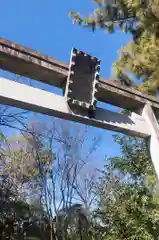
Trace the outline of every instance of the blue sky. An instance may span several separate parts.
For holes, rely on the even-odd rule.
[[[61,0],[56,1],[54,0],[1,0],[1,24],[0,35],[5,38],[22,44],[46,54],[56,59],[62,60],[67,63],[69,60],[71,48],[75,47],[101,59],[101,75],[107,78],[110,76],[112,63],[114,62],[118,55],[118,51],[120,47],[127,43],[130,38],[130,36],[120,32],[110,35],[106,34],[102,31],[98,31],[94,33],[88,29],[84,29],[78,26],[72,24],[71,20],[68,16],[69,11],[73,10],[80,12],[84,15],[88,14],[96,7],[91,0],[85,0],[81,1],[69,0],[65,1]],[[97,152],[98,156],[106,153],[111,156],[119,151],[115,145],[111,136],[111,132],[97,130],[93,129],[92,134],[95,135],[99,133],[102,133],[103,141],[100,150]]]

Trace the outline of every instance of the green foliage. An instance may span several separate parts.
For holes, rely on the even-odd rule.
[[[128,32],[132,35],[132,39],[126,46],[121,49],[119,58],[115,63],[113,68],[117,78],[121,81],[120,74],[129,75],[129,73],[133,73],[141,83],[137,87],[138,90],[151,94],[155,94],[159,87],[159,72],[158,68],[159,52],[159,0],[119,0],[115,1],[101,0],[94,0],[98,7],[89,17],[82,18],[80,14],[73,12],[70,13],[75,23],[76,23],[90,27],[94,30],[97,28],[100,28],[105,31],[109,33],[113,33],[116,29],[120,29],[121,31]]]
[[[1,176],[0,183],[0,239],[5,240],[9,239],[11,240],[22,239],[26,239],[25,236],[31,239],[35,238],[39,240],[43,240],[50,236],[46,230],[46,226],[49,224],[48,223],[45,212],[41,207],[39,209],[35,204],[33,205],[29,205],[26,201],[22,200],[19,199],[15,193],[11,191],[10,184],[8,183],[8,179],[5,177]],[[45,234],[46,238],[43,238]]]
[[[78,131],[78,134],[73,136],[69,134],[69,129],[63,126],[57,133],[51,124],[51,128],[38,129],[39,132],[30,130],[29,133],[24,136],[11,137],[11,138],[2,137],[0,143],[1,147],[0,172],[7,180],[4,186],[5,190],[9,186],[10,192],[14,194],[14,201],[25,203],[27,207],[26,213],[21,209],[22,218],[18,222],[18,231],[21,231],[23,236],[20,238],[17,231],[16,235],[16,239],[24,239],[24,234],[28,232],[27,237],[37,236],[39,240],[51,239],[56,240],[59,232],[66,234],[67,233],[68,238],[65,238],[66,235],[59,236],[58,240],[63,239],[81,239],[81,236],[88,240],[88,226],[87,228],[88,222],[87,217],[84,212],[82,205],[77,204],[73,204],[75,200],[78,196],[78,192],[82,194],[81,198],[84,206],[89,206],[89,200],[91,203],[91,197],[87,197],[87,189],[85,190],[86,185],[82,186],[80,171],[85,164],[85,157],[80,155],[85,136],[82,131]],[[93,141],[93,150],[91,147],[90,154],[87,152],[86,160],[94,150],[95,151],[98,142],[95,138]],[[13,228],[14,222],[16,222],[16,210],[13,208],[13,213],[11,227]],[[3,218],[10,212],[10,208],[7,213],[2,209]],[[3,232],[8,235],[7,230],[4,223],[3,228]],[[19,229],[22,224],[25,223],[26,229]],[[90,187],[91,181],[88,185],[88,191],[91,195]],[[57,159],[53,150],[51,149],[56,149],[57,153]],[[13,237],[16,231],[13,229],[11,233]],[[59,211],[62,207],[61,216]],[[5,198],[6,203],[8,207],[8,203]],[[29,221],[32,216],[32,222]],[[82,176],[84,177],[84,171]]]
[[[114,138],[115,142],[120,145],[120,156],[116,156],[106,159],[106,164],[104,169],[101,173],[99,181],[95,180],[92,185],[92,190],[96,192],[98,203],[94,202],[94,207],[97,207],[95,211],[90,213],[86,211],[82,204],[77,204],[73,202],[68,205],[62,200],[62,204],[63,208],[55,213],[51,214],[50,213],[42,200],[48,195],[43,191],[50,186],[46,185],[46,180],[53,181],[52,163],[55,159],[55,154],[48,150],[40,140],[30,138],[22,145],[22,140],[16,145],[10,142],[8,147],[4,144],[7,140],[4,135],[1,144],[1,163],[0,196],[0,215],[1,239],[24,239],[25,234],[30,237],[36,237],[40,240],[49,239],[49,235],[54,240],[58,235],[58,240],[68,239],[91,240],[126,240],[157,240],[159,237],[159,212],[158,208],[159,204],[159,193],[157,189],[158,185],[154,170],[148,154],[145,142],[137,138],[116,135]],[[22,188],[26,193],[33,190],[29,196],[17,194]],[[68,180],[67,184],[70,188],[72,183]],[[41,188],[45,195],[39,195]],[[9,159],[14,160],[14,164],[10,161],[4,161]],[[32,188],[34,181],[37,185]],[[66,192],[62,197],[66,198]],[[61,171],[61,164],[58,170]],[[47,192],[50,198],[50,191]],[[38,189],[38,194],[34,192]],[[51,191],[57,190],[52,188]],[[69,158],[67,163],[71,161]]]
[[[55,160],[55,154],[48,149],[44,148],[42,144],[36,140],[36,145],[35,143],[35,139],[33,139],[33,136],[26,137],[22,136],[17,136],[19,137],[14,137],[7,139],[4,136],[1,142],[1,160],[0,158],[1,166],[0,173],[6,176],[8,176],[8,180],[12,183],[12,189],[21,197],[27,197],[28,194],[34,198],[36,194],[40,194],[39,192],[41,188],[39,179],[41,178],[41,174],[47,176],[49,180],[51,176],[52,168],[53,161]],[[36,146],[39,145],[38,149],[37,151]],[[29,192],[28,190],[29,187]]]
[[[115,141],[120,145],[121,151],[121,156],[106,159],[105,169],[102,173],[100,182],[98,186],[100,198],[98,208],[95,215],[97,219],[101,222],[103,230],[103,239],[123,239],[132,240],[159,239],[159,217],[158,202],[154,192],[154,188],[157,182],[153,167],[148,155],[144,142],[135,138],[123,137],[119,136],[115,136]]]
[[[121,29],[127,31],[131,29],[132,29],[132,25],[134,21],[134,19],[136,8],[135,4],[133,4],[133,8],[132,9],[126,1],[117,1],[117,3],[113,3],[113,1],[94,0],[96,1],[94,1],[98,6],[98,8],[88,17],[82,18],[79,13],[71,12],[70,14],[73,19],[74,22],[80,24],[85,25],[90,27],[94,30],[99,27],[100,28],[107,31],[107,32],[111,33],[115,31],[115,29],[119,27]],[[128,19],[128,21],[124,20]]]
[[[0,163],[1,166],[0,171],[1,175],[0,182],[0,209],[1,207],[0,215],[1,239],[5,240],[10,239],[25,239],[24,234],[30,239],[44,240],[49,238],[50,234],[50,220],[43,203],[42,203],[40,194],[42,186],[41,185],[40,179],[46,177],[48,180],[52,171],[52,163],[55,159],[55,154],[42,145],[39,139],[36,138],[32,135],[13,137],[8,139],[2,134],[0,141],[1,148]]]
[[[138,43],[136,43],[132,41],[130,42],[124,47],[120,50],[120,54],[119,58],[114,65],[117,72],[131,72],[144,82],[143,84],[137,86],[137,89],[141,90],[143,92],[147,92],[147,93],[155,95],[159,87],[159,82],[158,78],[159,74],[158,70],[159,50],[159,39],[156,35],[155,33],[151,33],[146,30],[142,33],[142,35],[139,40],[138,38]]]
[[[73,204],[72,206],[66,209],[61,209],[58,213],[56,217],[56,230],[58,239],[59,239],[63,240],[68,239],[69,236],[72,240],[75,239],[91,240],[93,238],[89,238],[89,231],[88,231],[90,226],[89,225],[88,214],[81,204]]]

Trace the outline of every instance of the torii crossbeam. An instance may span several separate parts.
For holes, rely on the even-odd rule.
[[[38,52],[27,48],[4,39],[0,37],[0,68],[12,72],[64,89],[64,96],[61,96],[29,86],[6,79],[0,77],[0,104],[5,104],[61,118],[78,122],[97,127],[123,133],[134,136],[142,137],[149,140],[149,149],[151,156],[158,178],[159,178],[159,159],[158,155],[159,149],[159,130],[156,118],[159,114],[159,101],[157,98],[143,94],[133,89],[124,87],[114,81],[109,81],[99,77],[100,61],[94,57],[80,51],[73,49],[71,56],[70,64],[68,65],[53,59]],[[107,103],[123,108],[131,110],[133,113],[129,116],[95,107],[97,101],[101,101]]]

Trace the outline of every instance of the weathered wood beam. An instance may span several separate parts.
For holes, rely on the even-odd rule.
[[[150,95],[147,95],[140,92],[132,88],[128,88],[121,85],[116,81],[108,80],[103,79],[105,78],[100,78],[100,82],[98,88],[98,94],[97,96],[99,101],[100,101],[114,105],[119,107],[128,109],[133,110],[137,110],[141,108],[141,110],[146,103],[150,103],[153,108],[157,111],[159,111],[159,99]]]
[[[65,84],[68,73],[68,65],[42,54],[37,51],[34,51],[30,49],[2,38],[0,38],[0,68],[9,71],[19,74],[26,77],[30,78],[49,84],[62,88]],[[147,95],[141,93],[133,89],[124,87],[115,81],[106,80],[101,78],[99,82],[97,96],[96,96],[98,100],[107,103],[123,108],[125,108],[136,111],[135,110],[143,107],[146,103],[150,103],[153,108],[159,112],[159,101],[157,98]]]
[[[96,109],[95,117],[90,119],[83,110],[79,109],[74,109],[70,108],[65,99],[65,97],[61,96],[39,89],[28,86],[24,84],[18,83],[4,78],[0,78],[0,104],[6,104],[10,106],[14,106],[25,109],[61,118],[74,121],[104,129],[120,132],[134,136],[145,137],[149,137],[150,135],[149,128],[147,123],[142,116],[135,114],[131,116],[124,115],[106,110],[99,108]]]
[[[68,65],[56,60],[52,59],[52,58],[42,54],[38,51],[34,51],[26,47],[24,47],[20,45],[7,40],[3,38],[0,38],[0,68],[17,74],[43,82],[49,84],[54,85],[60,88],[65,81],[67,77],[68,71]]]

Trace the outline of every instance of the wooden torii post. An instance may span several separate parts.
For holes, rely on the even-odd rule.
[[[157,98],[143,94],[133,89],[124,87],[114,81],[109,81],[99,77],[100,64],[99,60],[75,49],[72,51],[69,65],[63,63],[52,58],[0,37],[0,68],[27,77],[64,89],[64,96],[61,96],[13,81],[4,78],[0,78],[0,104],[4,104],[53,116],[86,124],[100,128],[111,130],[127,134],[133,136],[141,137],[149,140],[149,151],[158,177],[159,179],[159,131],[158,124],[156,119],[159,114],[159,101]],[[132,114],[130,116],[95,107],[97,101],[108,103],[118,107],[131,110]]]

